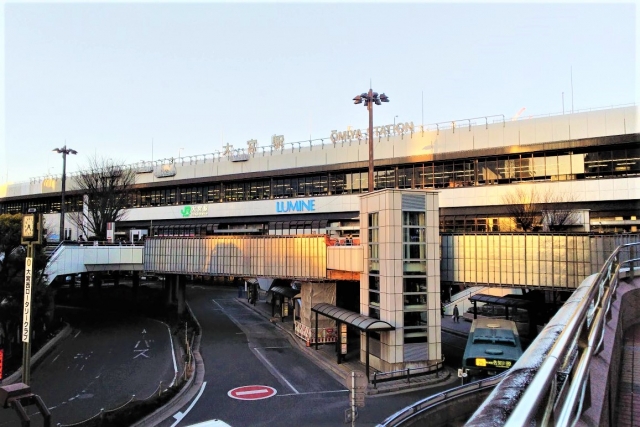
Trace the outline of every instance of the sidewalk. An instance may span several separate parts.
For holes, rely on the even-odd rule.
[[[316,352],[315,346],[307,347],[305,342],[294,334],[292,318],[288,318],[283,322],[279,319],[272,324],[288,334],[289,341],[324,370],[329,373],[346,386],[347,379],[351,377],[351,371],[365,373],[365,365],[358,360],[358,351],[347,353],[347,360],[340,364],[336,363],[335,344],[319,345]],[[369,382],[367,394],[370,395],[416,390],[449,383],[458,383],[457,373],[451,368],[445,366],[440,372],[415,377],[411,377],[409,381],[405,378],[392,381],[378,382],[376,386]],[[271,320],[271,305],[262,300],[257,302],[255,306],[248,303],[247,298],[237,298],[238,301],[266,318]],[[447,328],[453,328],[455,334],[462,334],[468,334],[471,323],[467,322],[453,323],[450,318],[445,318],[442,323],[445,330],[445,321],[448,319]],[[370,379],[373,379],[374,368],[370,368]]]

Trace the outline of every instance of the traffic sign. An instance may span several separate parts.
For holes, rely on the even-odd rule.
[[[273,388],[268,386],[258,385],[252,385],[239,387],[233,389],[228,392],[228,396],[235,399],[242,400],[256,400],[265,399],[273,396],[278,392]]]

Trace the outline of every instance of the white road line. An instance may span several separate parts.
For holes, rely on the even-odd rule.
[[[258,390],[253,390],[241,392],[236,392],[235,394],[239,396],[245,395],[260,394],[267,392],[268,392],[272,391],[268,389],[256,389]]]
[[[283,346],[277,347],[279,346],[275,346],[273,347],[260,347],[262,349],[287,349],[292,348],[289,346]],[[259,347],[254,347],[254,348],[258,348]]]
[[[176,381],[178,373],[176,359],[173,343],[171,332],[169,326],[165,324],[167,328],[169,335],[169,340],[171,344],[171,353],[173,358],[174,374],[174,378],[171,384],[170,383],[170,387],[174,385]]]
[[[76,338],[81,332],[82,331],[78,331],[77,334],[74,335],[74,338]]]
[[[175,427],[190,411],[195,405],[201,396],[204,390],[207,383],[208,382],[204,381],[201,388],[197,395],[189,407],[188,407],[184,413],[180,412],[177,412],[173,417],[177,420],[169,427]]]
[[[295,394],[299,394],[299,393],[295,387],[289,382],[284,377],[259,351],[260,350],[256,348],[252,348],[256,353],[278,376],[293,390]]]
[[[315,392],[305,392],[294,394],[278,394],[278,396],[288,396],[307,395],[316,394],[335,393],[342,393],[349,392],[348,388],[343,390],[321,391]]]
[[[224,309],[216,300],[212,299],[212,302],[217,305],[220,309],[220,310],[224,310]]]
[[[52,364],[59,358],[61,354],[59,354],[51,361],[51,365]]]
[[[140,342],[139,340],[134,347],[135,348],[137,348],[139,346]]]

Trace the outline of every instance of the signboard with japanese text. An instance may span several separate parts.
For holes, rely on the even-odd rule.
[[[27,257],[25,260],[25,277],[24,298],[23,321],[22,329],[21,333],[22,337],[22,342],[29,343],[30,335],[31,307],[32,284],[33,264],[33,258]]]

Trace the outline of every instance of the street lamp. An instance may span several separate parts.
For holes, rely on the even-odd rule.
[[[76,150],[69,148],[68,149],[66,145],[61,148],[56,148],[51,151],[53,151],[62,154],[63,158],[62,184],[61,189],[61,197],[60,220],[60,242],[64,241],[64,233],[65,211],[65,192],[66,170],[66,156],[69,154],[77,154]]]
[[[369,110],[369,126],[368,130],[369,150],[368,186],[368,191],[372,193],[374,189],[373,174],[373,131],[373,104],[377,105],[381,105],[381,102],[389,102],[389,98],[383,93],[379,96],[377,92],[373,92],[371,88],[367,93],[363,93],[353,98],[354,104],[360,104],[364,102],[364,106]]]

